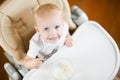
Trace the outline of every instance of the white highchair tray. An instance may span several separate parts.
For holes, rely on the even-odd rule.
[[[113,79],[117,73],[117,72],[119,68],[119,50],[115,42],[107,32],[97,23],[93,21],[89,21],[84,23],[80,26],[78,28],[73,35],[73,46],[71,47],[67,47],[65,46],[56,53],[41,65],[39,69],[34,69],[29,72],[28,73],[24,78],[23,80],[113,80]],[[62,63],[62,67],[58,67],[61,66],[61,65],[57,65]],[[59,77],[58,78],[58,79],[55,78]],[[66,77],[68,78],[65,78]]]

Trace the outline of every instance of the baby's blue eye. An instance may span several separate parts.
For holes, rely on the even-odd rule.
[[[57,29],[61,26],[58,25],[54,27],[56,28],[54,29]]]
[[[47,31],[50,29],[46,27],[46,28],[43,29]]]

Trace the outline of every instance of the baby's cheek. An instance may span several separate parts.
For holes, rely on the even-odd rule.
[[[42,34],[41,37],[44,41],[45,40],[47,39],[47,35],[46,34]]]
[[[58,35],[60,39],[63,35],[61,32],[60,32]]]
[[[62,35],[63,33],[63,29],[61,29],[58,31],[59,35]]]

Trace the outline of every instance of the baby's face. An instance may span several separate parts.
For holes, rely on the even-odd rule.
[[[52,44],[57,42],[61,37],[63,32],[64,22],[63,18],[61,13],[57,13],[55,14],[54,12],[53,14],[49,14],[49,16],[43,16],[36,18],[36,22],[37,26],[36,29],[39,33],[41,37],[41,40],[42,38],[45,42],[52,43]]]

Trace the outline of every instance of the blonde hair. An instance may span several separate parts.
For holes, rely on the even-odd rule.
[[[36,16],[43,15],[47,15],[51,13],[52,12],[57,11],[62,12],[56,5],[49,3],[47,4],[46,4],[39,6],[35,13]]]

